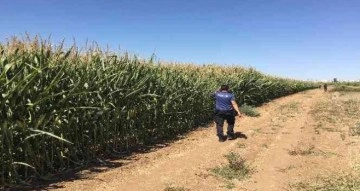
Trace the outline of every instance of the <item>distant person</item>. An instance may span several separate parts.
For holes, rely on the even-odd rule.
[[[224,142],[227,138],[230,140],[236,139],[235,132],[234,134],[235,116],[237,115],[241,118],[241,114],[238,106],[235,100],[235,96],[233,94],[229,89],[229,85],[222,85],[220,89],[219,90],[215,92],[214,97],[215,95],[215,115],[214,119],[216,124],[217,134],[218,137],[220,142]],[[225,119],[228,125],[227,132],[227,136],[228,137],[224,136],[223,129],[224,123]]]
[[[324,92],[327,92],[327,86],[326,82],[323,86],[324,88]]]

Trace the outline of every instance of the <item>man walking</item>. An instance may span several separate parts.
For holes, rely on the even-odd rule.
[[[327,92],[327,86],[326,82],[323,86],[324,88],[324,92]]]
[[[224,121],[226,120],[228,125],[227,132],[227,138],[230,140],[236,139],[234,131],[235,117],[237,114],[240,118],[241,117],[241,113],[240,112],[234,96],[229,90],[229,86],[227,85],[222,85],[219,91],[215,92],[215,117],[214,117],[216,125],[217,131],[217,135],[219,138],[219,142],[223,142],[227,139],[226,138],[223,133],[223,129]]]

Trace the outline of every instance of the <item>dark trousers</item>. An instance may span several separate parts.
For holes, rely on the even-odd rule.
[[[227,114],[228,113],[222,114],[224,113],[216,113],[214,119],[216,124],[217,132],[217,136],[222,137],[224,135],[223,132],[224,121],[226,120],[227,124],[228,124],[227,133],[228,137],[229,135],[233,135],[234,133],[235,116],[231,113]]]

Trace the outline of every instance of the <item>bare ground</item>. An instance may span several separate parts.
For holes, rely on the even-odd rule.
[[[309,91],[278,99],[258,108],[261,116],[256,118],[248,117],[237,119],[235,131],[240,132],[244,135],[235,140],[229,140],[223,143],[218,142],[215,132],[215,124],[211,125],[207,128],[200,128],[168,146],[146,153],[133,155],[130,160],[119,160],[113,162],[126,165],[99,173],[93,173],[79,172],[84,177],[71,181],[65,181],[50,186],[59,190],[63,190],[126,191],[161,191],[166,189],[181,190],[202,190],[206,191],[227,190],[276,191],[294,189],[288,186],[299,181],[310,181],[318,175],[350,171],[360,167],[360,136],[349,136],[349,129],[355,126],[358,121],[360,106],[360,94],[352,93],[325,93],[319,89]],[[249,177],[242,180],[226,180],[213,174],[210,169],[226,164],[228,160],[223,156],[231,152],[235,152],[245,159],[253,170]]]

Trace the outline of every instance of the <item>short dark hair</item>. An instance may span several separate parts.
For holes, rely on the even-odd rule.
[[[229,90],[229,86],[227,85],[221,85],[220,91],[221,89],[221,91],[226,90],[226,91]]]

